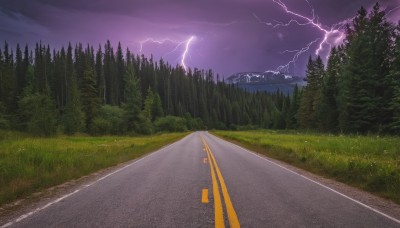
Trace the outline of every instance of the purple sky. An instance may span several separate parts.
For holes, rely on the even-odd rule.
[[[259,22],[270,22],[274,25],[279,22],[287,23],[292,19],[296,19],[300,24],[308,21],[285,12],[284,8],[272,0],[91,0],[0,0],[0,40],[6,40],[12,45],[18,43],[32,45],[39,40],[56,48],[67,45],[69,41],[93,44],[97,48],[99,43],[104,44],[108,38],[115,46],[119,41],[136,54],[140,53],[140,42],[149,38],[165,42],[161,44],[148,42],[142,44],[142,53],[148,56],[153,53],[155,59],[162,57],[173,65],[179,64],[187,41],[192,36],[196,37],[190,45],[185,62],[189,67],[212,69],[224,77],[238,72],[274,70],[290,61],[295,53],[281,53],[285,50],[299,50],[318,38],[320,39],[312,44],[309,50],[300,55],[295,65],[291,64],[288,73],[303,76],[308,55],[313,55],[325,34],[313,25],[300,26],[294,23],[287,27],[273,27]],[[312,18],[312,8],[324,29],[330,30],[331,26],[354,16],[362,4],[369,10],[376,0],[304,0],[280,0],[292,11]],[[388,11],[400,5],[400,0],[380,0],[382,7]],[[400,20],[400,8],[389,13],[389,18],[394,22]],[[326,55],[329,45],[324,45],[321,54]],[[331,41],[339,35],[331,37]],[[173,43],[166,38],[179,43]]]

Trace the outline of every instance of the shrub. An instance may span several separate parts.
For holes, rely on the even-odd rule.
[[[57,129],[56,108],[54,101],[48,96],[40,93],[36,93],[30,94],[30,93],[20,99],[19,104],[20,111],[24,128],[29,132],[38,135],[44,135],[49,136],[55,134]]]
[[[100,111],[98,115],[93,121],[92,126],[91,133],[97,135],[116,134],[120,134],[125,132],[124,121],[125,112],[122,108],[115,106],[105,105],[100,108]]]
[[[155,121],[155,125],[158,131],[174,132],[187,131],[187,126],[186,121],[184,118],[173,116],[167,116],[165,117],[159,118]]]
[[[5,113],[5,108],[2,102],[0,102],[0,129],[8,129],[9,125],[9,123],[4,113]]]

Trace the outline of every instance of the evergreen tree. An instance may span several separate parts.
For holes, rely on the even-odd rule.
[[[347,33],[347,44],[346,48],[347,60],[343,70],[343,78],[340,93],[340,113],[339,120],[341,130],[347,132],[358,132],[365,133],[371,131],[375,132],[380,131],[390,122],[392,114],[388,108],[390,100],[393,92],[389,84],[389,78],[390,55],[393,43],[391,35],[393,31],[392,26],[386,21],[384,12],[381,12],[377,3],[368,17],[365,8],[361,8],[353,22],[353,27],[348,26]]]
[[[337,105],[338,87],[338,79],[341,72],[341,62],[339,54],[335,46],[331,51],[327,66],[326,76],[322,83],[320,95],[321,97],[319,103],[317,115],[318,115],[318,121],[320,124],[319,129],[325,131],[332,132],[336,132],[338,129],[338,109]]]
[[[17,45],[16,54],[16,67],[15,65],[16,71],[16,96],[18,96],[22,91],[25,88],[26,84],[25,78],[26,74],[27,66],[26,60],[24,61],[21,49],[20,49],[19,45]]]
[[[152,108],[152,121],[155,121],[157,118],[165,116],[164,115],[164,114],[162,106],[162,102],[160,97],[158,93],[155,93],[153,97]]]
[[[104,82],[104,91],[106,104],[115,104],[114,96],[113,96],[115,92],[114,89],[114,76],[113,78],[114,72],[114,56],[110,41],[107,41],[106,45],[105,46],[103,64]]]
[[[82,100],[83,111],[85,115],[85,126],[87,130],[87,131],[91,132],[92,128],[93,121],[95,118],[97,114],[100,107],[100,102],[98,96],[98,92],[96,88],[96,82],[94,70],[87,62],[84,72],[81,84],[81,102]]]
[[[393,53],[394,58],[392,64],[390,75],[391,86],[393,89],[393,96],[391,100],[390,107],[390,108],[393,113],[393,120],[391,124],[390,125],[390,130],[395,133],[400,134],[400,35],[398,32],[396,39],[396,43],[395,48]],[[397,29],[400,30],[400,27]]]
[[[298,126],[296,115],[298,111],[300,103],[300,93],[297,83],[294,88],[293,94],[290,101],[290,105],[287,116],[286,121],[286,128],[291,129],[296,129]]]
[[[123,106],[126,112],[126,124],[128,132],[138,131],[139,125],[141,119],[140,114],[141,114],[142,98],[140,88],[140,81],[136,78],[133,67],[130,65],[128,65],[125,76],[125,98],[126,100]]]
[[[5,42],[4,47],[3,56],[0,49],[0,102],[2,102],[4,106],[5,112],[9,114],[15,112],[15,83],[16,85],[14,74],[14,66],[13,55],[14,54],[10,53],[9,47],[7,42]]]
[[[117,103],[117,104],[121,104],[121,103],[124,99],[124,82],[125,66],[125,62],[123,58],[121,43],[118,43],[118,46],[116,56],[116,74],[115,76],[117,77],[115,81],[115,87],[116,93],[117,99],[116,97]]]
[[[69,84],[70,86],[70,90],[67,97],[67,100],[65,112],[63,119],[63,121],[65,129],[65,133],[68,134],[73,134],[75,133],[83,130],[85,126],[85,116],[82,110],[82,107],[80,98],[80,94],[77,83],[76,73],[74,71],[73,73]]]
[[[97,82],[96,86],[99,92],[99,99],[100,99],[102,104],[105,104],[106,102],[105,85],[105,81],[103,67],[103,53],[101,47],[101,45],[100,44],[97,52],[96,55],[96,60],[95,65]]]
[[[307,129],[316,129],[318,125],[317,111],[320,98],[320,90],[322,82],[325,72],[323,63],[319,55],[314,62],[310,56],[307,66],[307,70],[306,74],[307,86],[305,86],[300,104],[298,116],[298,121],[301,127]]]
[[[143,112],[143,117],[148,120],[152,120],[153,116],[152,114],[152,110],[154,98],[154,94],[150,87],[149,87],[147,91],[147,95],[144,101],[144,108],[142,114]]]

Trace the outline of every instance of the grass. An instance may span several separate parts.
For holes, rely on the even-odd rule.
[[[241,131],[237,132],[227,131],[213,131],[214,134],[239,144],[250,149],[271,157],[280,160],[323,176],[329,177],[384,197],[390,199],[399,204],[400,204],[400,137],[358,136],[339,136],[315,134],[277,131],[268,131]]]
[[[62,183],[129,160],[134,159],[183,137],[189,133],[178,133],[141,137],[117,137],[113,136],[101,137],[77,136],[62,136],[54,138],[41,138],[29,136],[21,133],[6,131],[0,131],[0,205],[7,203],[45,188],[57,185]]]

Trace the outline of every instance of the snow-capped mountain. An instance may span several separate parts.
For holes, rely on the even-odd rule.
[[[302,78],[289,75],[280,72],[272,71],[268,71],[264,72],[244,72],[235,74],[225,79],[225,82],[231,84],[235,84],[239,87],[251,92],[261,91],[273,93],[278,90],[284,93],[292,93],[296,84],[300,87],[304,86],[306,83]]]
[[[231,84],[244,83],[274,83],[272,84],[281,83],[290,83],[296,81],[300,81],[300,79],[296,77],[279,72],[273,71],[267,71],[263,72],[244,72],[235,74],[227,78],[226,77],[226,82]]]

